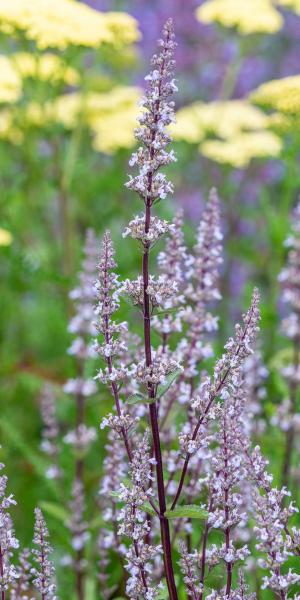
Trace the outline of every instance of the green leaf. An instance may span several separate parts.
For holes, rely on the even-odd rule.
[[[113,497],[120,498],[120,493],[115,491],[110,491],[109,494],[109,496]]]
[[[149,502],[145,502],[142,506],[142,509],[146,512],[153,516],[156,516],[156,513]]]
[[[201,519],[204,520],[208,517],[208,512],[204,509],[196,505],[184,505],[172,510],[167,510],[164,514],[168,519],[181,518]]]
[[[152,398],[146,397],[141,394],[137,394],[128,398],[127,402],[129,405],[140,404],[151,404],[155,402],[155,398]]]
[[[160,399],[168,390],[181,372],[183,372],[179,369],[169,374],[166,379],[166,383],[162,385],[159,385],[157,389],[157,399]]]
[[[154,510],[149,502],[145,502],[141,507],[143,510],[153,516],[157,515],[156,514],[155,510]],[[122,503],[122,501],[120,497],[120,493],[115,491],[110,491],[109,494],[112,497],[118,498]]]
[[[165,584],[163,584],[161,588],[159,590],[156,596],[156,600],[168,600],[169,596],[167,588]]]
[[[96,584],[95,580],[90,577],[88,578],[87,578],[85,586],[85,597],[89,600],[96,600],[98,596],[96,589]]]
[[[104,521],[102,516],[100,514],[90,521],[88,527],[90,530],[97,529],[103,527],[104,527]]]
[[[291,363],[293,359],[293,352],[292,348],[284,348],[274,354],[269,364],[271,369],[274,369],[275,371],[280,370],[284,367]]]
[[[40,506],[43,511],[60,521],[64,523],[68,520],[68,513],[62,506],[52,502],[45,501],[39,503]]]
[[[177,307],[175,308],[171,308],[155,312],[155,315],[162,315],[175,313],[180,311],[178,310],[182,310],[183,307]]]

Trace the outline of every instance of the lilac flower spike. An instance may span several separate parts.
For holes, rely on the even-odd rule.
[[[253,347],[259,328],[260,315],[258,306],[259,302],[259,294],[256,288],[253,293],[250,307],[247,312],[243,315],[243,325],[237,324],[235,328],[235,338],[230,338],[225,346],[225,351],[221,358],[216,362],[214,370],[213,378],[207,376],[202,380],[192,404],[198,415],[198,419],[197,424],[192,434],[188,435],[180,435],[180,441],[182,450],[187,456],[185,465],[189,462],[189,456],[196,452],[201,444],[201,440],[198,436],[202,423],[206,421],[214,416],[214,402],[218,397],[225,401],[229,398],[231,393],[240,382],[244,361],[253,351]],[[173,505],[175,506],[181,492],[181,481]]]
[[[96,277],[97,251],[97,241],[93,230],[87,230],[84,252],[84,257],[81,270],[78,277],[79,281],[77,287],[71,291],[70,296],[74,303],[75,309],[75,314],[70,321],[68,329],[74,338],[68,350],[69,354],[75,357],[79,365],[77,378],[68,380],[64,387],[65,393],[87,397],[93,395],[97,389],[93,379],[83,377],[83,367],[84,361],[95,356],[91,341],[91,336],[96,333],[93,324],[95,293],[94,288],[94,284]]]
[[[127,323],[118,323],[113,320],[114,313],[119,309],[119,293],[120,285],[118,277],[114,271],[116,264],[114,257],[115,253],[110,234],[107,230],[103,237],[98,268],[98,280],[96,284],[97,302],[96,314],[98,318],[97,325],[97,329],[102,338],[101,343],[95,342],[95,348],[97,352],[106,363],[106,368],[98,372],[97,378],[103,382],[109,384],[118,383],[128,376],[128,372],[121,364],[115,366],[119,356],[127,349],[119,334],[127,332]]]
[[[172,140],[166,128],[174,121],[174,102],[169,99],[177,89],[175,81],[172,77],[174,66],[173,54],[175,45],[172,20],[168,20],[163,30],[163,39],[159,41],[161,50],[159,54],[153,56],[152,61],[153,70],[145,79],[148,84],[146,94],[141,101],[142,113],[138,120],[140,125],[135,131],[136,139],[143,144],[131,157],[130,166],[138,166],[139,174],[134,177],[130,177],[127,187],[137,192],[142,198],[146,205],[152,205],[155,201],[165,199],[168,194],[173,192],[173,187],[164,174],[158,172],[160,168],[176,160],[173,151],[167,152],[166,147]],[[156,219],[151,222],[150,215],[146,235],[152,227],[162,227],[161,222]]]
[[[35,518],[34,537],[33,541],[36,547],[32,552],[37,566],[31,570],[33,577],[33,582],[36,589],[40,592],[42,600],[56,600],[56,586],[53,580],[54,580],[55,572],[53,564],[49,559],[49,555],[52,553],[52,549],[47,539],[50,536],[42,513],[40,509],[36,507],[35,512]]]
[[[29,549],[26,548],[20,552],[19,557],[19,563],[16,568],[17,578],[13,583],[10,589],[10,600],[28,600],[29,596],[30,583],[31,579],[31,561],[30,563],[31,554]]]
[[[240,442],[246,456],[245,464],[249,478],[254,484],[252,490],[253,507],[256,523],[254,530],[257,542],[256,547],[264,555],[259,562],[261,568],[269,570],[269,574],[264,576],[262,588],[272,590],[283,600],[287,599],[290,586],[300,582],[300,575],[290,568],[288,573],[283,574],[282,569],[284,564],[292,554],[300,555],[300,531],[295,528],[289,529],[289,519],[298,510],[291,501],[284,509],[283,500],[291,494],[284,488],[279,489],[272,486],[273,477],[267,470],[268,461],[264,459],[258,445],[251,451],[244,437]]]
[[[12,495],[6,496],[7,478],[5,475],[1,475],[0,478],[0,583],[1,599],[5,600],[6,592],[9,588],[10,585],[14,583],[18,576],[16,569],[11,563],[11,559],[13,551],[19,548],[19,543],[15,536],[11,518],[9,512],[10,507],[17,504]],[[0,463],[0,470],[4,469],[4,465]]]
[[[183,226],[183,211],[179,210],[175,216],[173,225],[165,244],[164,250],[160,252],[157,259],[159,271],[173,291],[162,307],[166,312],[162,317],[155,315],[152,320],[153,328],[161,335],[164,351],[167,345],[169,337],[172,333],[179,333],[182,329],[182,310],[174,311],[175,308],[183,308],[185,303],[184,288],[186,281],[186,276],[185,272],[188,265],[189,258],[187,252],[184,239]]]
[[[199,557],[197,551],[192,554],[188,552],[185,544],[181,541],[179,545],[180,555],[180,560],[179,562],[183,576],[183,580],[185,584],[189,597],[193,600],[198,600],[201,589],[200,580],[198,571]]]
[[[42,437],[41,448],[46,455],[52,460],[46,472],[46,477],[49,479],[57,479],[62,476],[62,472],[58,465],[58,458],[59,452],[58,443],[59,427],[56,414],[56,407],[54,391],[49,383],[44,386],[41,394],[40,403],[41,414],[44,426],[42,433]]]
[[[121,484],[120,491],[120,498],[125,502],[125,506],[121,511],[119,517],[120,525],[118,531],[118,535],[125,535],[130,538],[131,544],[126,553],[127,562],[126,567],[130,575],[127,582],[126,591],[131,600],[138,600],[143,597],[146,600],[154,600],[159,592],[159,586],[155,587],[151,586],[151,564],[157,555],[161,553],[161,546],[153,546],[145,542],[145,537],[149,531],[148,521],[145,514],[144,504],[152,495],[152,475],[151,466],[155,461],[149,457],[149,433],[146,432],[134,451],[130,467],[131,487]]]
[[[139,194],[145,204],[142,276],[133,282],[126,283],[131,296],[137,299],[136,304],[140,304],[143,313],[145,359],[138,367],[138,378],[146,384],[150,405],[149,411],[152,437],[156,462],[156,473],[162,543],[165,572],[170,599],[177,600],[178,596],[176,588],[172,559],[169,523],[165,516],[166,504],[162,458],[157,413],[157,408],[155,399],[157,386],[169,373],[178,369],[175,361],[166,356],[163,362],[158,352],[153,356],[151,344],[151,318],[155,307],[162,306],[172,297],[176,287],[176,282],[167,282],[164,277],[154,278],[149,274],[149,256],[151,244],[148,238],[151,228],[156,227],[156,231],[151,237],[158,238],[157,227],[162,231],[162,222],[152,218],[151,211],[153,204],[166,198],[169,193],[173,193],[173,185],[159,169],[175,161],[174,151],[168,152],[166,149],[171,140],[167,128],[174,120],[174,103],[171,97],[177,89],[173,76],[174,64],[173,56],[175,46],[172,20],[168,20],[164,26],[162,40],[159,41],[160,53],[152,57],[153,71],[146,77],[147,87],[145,96],[142,100],[142,113],[138,120],[140,125],[135,132],[136,139],[142,144],[133,155],[129,165],[138,167],[139,173],[130,179],[126,186]]]
[[[223,237],[220,225],[220,207],[217,192],[213,187],[210,193],[209,199],[198,228],[197,239],[194,249],[194,259],[190,269],[190,282],[185,293],[187,301],[191,303],[183,314],[183,320],[188,324],[189,328],[187,335],[188,339],[184,362],[191,379],[198,373],[197,367],[203,360],[213,354],[211,346],[204,337],[218,329],[218,318],[212,315],[210,311],[211,305],[221,298],[219,288],[220,266],[223,262],[222,255],[222,241]]]

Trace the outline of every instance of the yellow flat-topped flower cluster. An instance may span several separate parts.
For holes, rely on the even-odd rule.
[[[289,9],[298,14],[300,14],[300,0],[277,0],[277,3],[283,7]]]
[[[12,234],[7,230],[0,227],[0,246],[9,246],[12,242]]]
[[[55,82],[62,81],[70,85],[76,85],[79,81],[79,75],[77,71],[65,63],[59,56],[49,53],[41,55],[20,52],[8,56],[4,55],[0,55],[0,103],[13,103],[18,101],[22,94],[23,83],[23,79],[30,77],[40,80]]]
[[[56,82],[57,81],[63,81],[70,85],[75,85],[79,83],[79,73],[72,67],[68,66],[60,56],[51,53],[37,54],[23,52],[19,52],[12,55],[8,58],[12,68],[23,78],[31,77],[37,79],[46,81],[49,80]]]
[[[7,57],[3,55],[0,55],[0,102],[10,103],[17,101],[21,94],[22,88],[22,83],[20,78],[18,74]]]
[[[96,48],[105,43],[114,45],[131,44],[140,37],[135,19],[126,13],[118,13],[112,12],[102,13],[74,0],[0,0],[0,30],[12,35],[16,30],[22,31],[27,38],[34,40],[39,48],[44,49],[49,47],[58,48],[62,50],[71,45],[76,45]]]
[[[260,158],[275,157],[279,155],[282,149],[282,143],[279,137],[270,131],[261,131],[255,132],[241,133],[234,138],[226,140],[208,140],[204,142],[201,148],[202,154],[208,158],[217,162],[227,164],[239,168],[243,168],[247,167],[253,158]]]
[[[176,117],[177,121],[173,132],[176,139],[183,139],[192,143],[200,142],[210,134],[223,138],[231,137],[239,133],[243,130],[265,129],[268,124],[268,117],[259,109],[253,106],[246,100],[229,100],[227,101],[215,101],[210,103],[196,102],[178,111]]]
[[[259,105],[267,107],[288,115],[300,115],[300,74],[266,82],[257,88],[250,96],[251,100]]]
[[[85,94],[78,92],[63,95],[52,101],[42,106],[36,103],[29,103],[25,114],[26,124],[41,128],[52,123],[60,123],[68,130],[73,130],[80,122],[89,128],[93,137],[93,146],[95,150],[110,154],[121,148],[130,148],[135,144],[134,135],[134,129],[136,125],[137,107],[141,92],[138,88],[127,86],[117,86],[110,91],[101,93],[96,92]]]
[[[198,144],[200,153],[215,161],[230,164],[237,167],[246,167],[252,159],[270,156],[277,156],[281,149],[281,139],[267,128],[270,126],[270,117],[256,107],[251,105],[248,100],[232,100],[230,101],[217,101],[210,103],[197,102],[178,111],[176,116],[177,122],[172,132],[175,139]]]
[[[256,33],[262,33],[271,34],[280,30],[283,24],[283,17],[276,8],[271,0],[207,0],[197,9],[196,13],[199,20],[207,24],[217,22],[226,27],[236,27],[239,32],[244,35]]]

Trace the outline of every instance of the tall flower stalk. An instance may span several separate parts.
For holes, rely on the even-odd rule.
[[[149,256],[153,238],[152,229],[156,231],[159,227],[152,216],[152,208],[155,203],[163,199],[173,191],[172,184],[159,169],[175,160],[173,151],[167,153],[166,148],[171,140],[166,128],[174,121],[174,103],[169,99],[177,89],[172,77],[174,66],[173,54],[175,46],[172,21],[168,20],[163,30],[163,38],[160,42],[160,53],[152,58],[153,71],[146,77],[148,87],[145,96],[142,101],[143,112],[139,119],[140,126],[135,132],[137,140],[142,144],[132,158],[130,164],[139,166],[139,174],[129,180],[127,184],[128,188],[137,192],[144,201],[145,212],[141,219],[143,223],[143,233],[142,244],[143,248],[142,271],[143,303],[142,307],[143,315],[145,363],[145,367],[150,375],[153,368],[153,362],[151,342],[151,322],[152,310],[149,286],[151,282],[149,271]],[[148,396],[151,401],[149,408],[153,447],[156,464],[156,474],[161,534],[165,571],[168,589],[171,600],[177,600],[178,597],[175,582],[171,548],[169,522],[165,516],[166,506],[165,488],[160,437],[158,422],[156,397],[156,387],[150,377],[147,382]],[[157,289],[163,296],[166,292],[166,281],[156,281]]]
[[[41,600],[55,600],[56,586],[54,582],[54,578],[55,572],[53,562],[49,559],[49,555],[52,553],[52,549],[48,541],[49,533],[42,513],[40,509],[36,507],[35,512],[34,542],[35,546],[33,553],[34,559],[36,563],[36,567],[32,568],[33,582],[34,586],[41,596]]]
[[[67,523],[72,537],[72,548],[75,554],[71,562],[75,572],[77,599],[83,600],[85,596],[85,548],[90,537],[87,524],[84,517],[85,509],[85,457],[92,443],[96,437],[96,428],[86,426],[86,409],[87,399],[95,393],[96,389],[95,381],[87,375],[86,370],[88,361],[96,356],[91,339],[92,334],[95,334],[95,329],[93,324],[95,293],[94,287],[96,276],[97,255],[98,251],[96,238],[93,230],[89,229],[86,234],[84,250],[84,258],[82,262],[82,268],[79,274],[77,287],[71,291],[70,296],[74,303],[75,313],[69,323],[69,331],[73,336],[72,342],[68,350],[69,354],[74,357],[76,372],[76,377],[68,380],[64,387],[64,391],[72,396],[75,402],[75,429],[68,432],[64,437],[64,442],[72,447],[74,456],[74,479],[72,487],[70,506],[71,516]]]
[[[290,363],[282,369],[282,374],[288,383],[289,395],[288,399],[283,401],[274,420],[281,428],[285,433],[285,443],[282,470],[282,485],[287,487],[290,483],[290,479],[295,442],[295,435],[299,426],[299,418],[298,397],[300,377],[300,201],[293,211],[291,227],[292,231],[285,244],[289,249],[287,264],[280,274],[279,279],[282,289],[282,293],[281,298],[284,303],[289,306],[290,312],[282,321],[282,332],[292,341],[292,358]]]
[[[11,561],[13,551],[19,547],[19,543],[15,535],[9,510],[11,506],[17,504],[12,495],[6,496],[7,476],[1,474],[0,479],[0,586],[1,600],[6,600],[7,596],[7,591],[12,583],[13,585],[18,577],[17,571]],[[4,465],[0,463],[0,470],[4,469]]]
[[[258,329],[258,324],[260,316],[258,307],[259,299],[258,290],[254,289],[251,304],[247,312],[243,317],[243,326],[236,324],[236,333],[235,338],[230,338],[225,347],[225,351],[223,355],[216,363],[213,378],[206,377],[200,386],[197,397],[193,403],[194,408],[199,409],[199,412],[194,429],[190,435],[181,437],[181,446],[186,455],[182,469],[176,493],[172,505],[171,509],[174,510],[180,498],[191,457],[197,449],[199,444],[199,431],[201,434],[201,426],[209,416],[209,414],[217,398],[226,399],[232,385],[240,376],[245,358],[252,352],[251,348],[255,340]]]

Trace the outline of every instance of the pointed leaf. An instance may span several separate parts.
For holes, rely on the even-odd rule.
[[[164,384],[158,386],[157,391],[157,399],[160,399],[168,390],[177,378],[180,373],[182,372],[180,368],[174,372],[171,373],[167,376],[166,381]]]
[[[156,598],[156,600],[168,600],[169,596],[167,588],[165,584],[161,584],[161,586],[157,593]]]
[[[181,518],[185,518],[200,519],[205,520],[208,516],[208,512],[204,509],[196,505],[184,505],[172,510],[166,510],[165,515],[168,519]]]
[[[142,509],[146,512],[153,516],[156,516],[156,513],[149,502],[145,502],[142,506]]]
[[[90,577],[91,578],[87,578],[85,586],[85,597],[89,599],[87,600],[96,600],[98,596],[98,594],[96,588],[96,581]]]
[[[128,398],[127,402],[129,405],[140,404],[151,404],[155,402],[155,399],[146,397],[141,394],[137,394]]]
[[[62,506],[57,504],[53,502],[44,501],[39,503],[42,510],[46,513],[50,515],[60,521],[64,523],[67,521],[68,517],[68,513]]]
[[[120,493],[115,491],[110,491],[109,494],[109,496],[116,498],[119,498],[120,500]]]
[[[183,307],[174,307],[176,308],[171,308],[158,311],[155,312],[155,315],[162,315],[175,313],[180,311],[178,310],[182,310]]]
[[[100,514],[90,521],[89,526],[88,526],[90,530],[96,529],[104,527],[105,523],[102,516]]]

